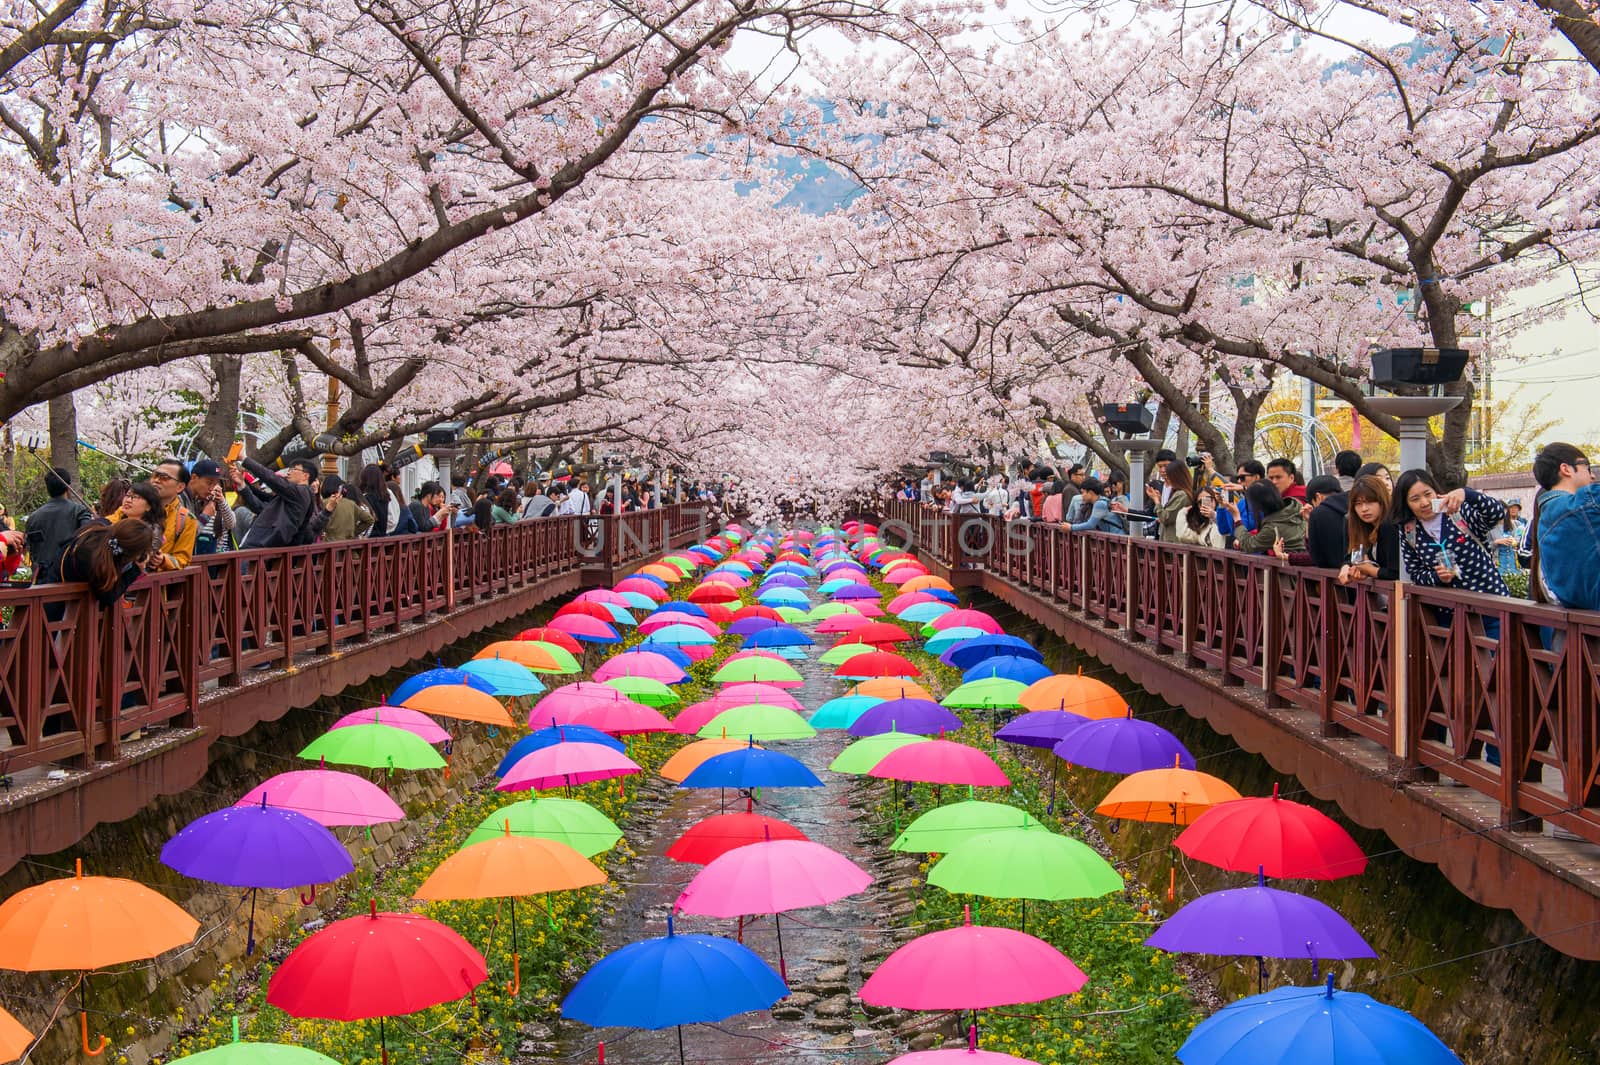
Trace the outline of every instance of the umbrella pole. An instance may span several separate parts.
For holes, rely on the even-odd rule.
[[[1027,913],[1027,900],[1024,896],[1021,900],[1021,931],[1026,933]]]
[[[677,1039],[680,1065],[685,1065],[685,1059],[683,1046],[682,1029],[682,1024],[676,1026],[677,1032]]]
[[[514,895],[511,899],[511,929],[513,968],[513,980],[507,984],[506,991],[514,997],[520,993],[520,954],[518,945],[517,924],[517,906],[516,899]]]
[[[382,1065],[388,1065],[388,1058],[386,1042],[386,1035],[385,1018],[380,1015],[380,1041]]]
[[[781,913],[775,913],[775,922],[780,958],[780,977],[787,984],[786,964],[781,931]]]
[[[250,911],[247,930],[247,957],[253,955],[255,944],[253,932],[253,926],[256,904],[257,889],[253,887],[249,890],[250,902]]]
[[[1050,760],[1051,772],[1051,786],[1050,797],[1047,806],[1047,813],[1053,814],[1056,798],[1057,777],[1056,766],[1056,758],[1052,755]]]

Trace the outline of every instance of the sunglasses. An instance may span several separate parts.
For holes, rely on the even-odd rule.
[[[177,480],[174,476],[161,471],[155,471],[150,476],[151,481],[171,482]]]

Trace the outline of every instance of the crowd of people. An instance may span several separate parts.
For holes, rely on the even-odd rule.
[[[1592,484],[1587,457],[1575,446],[1557,442],[1541,449],[1532,467],[1539,489],[1531,520],[1523,520],[1520,499],[1502,500],[1469,487],[1444,490],[1426,469],[1405,470],[1396,479],[1387,467],[1346,449],[1334,457],[1334,472],[1305,479],[1291,458],[1240,461],[1227,479],[1206,453],[1184,460],[1168,449],[1155,454],[1155,473],[1135,500],[1120,471],[1098,476],[1081,462],[1069,465],[1063,474],[1046,464],[1024,460],[1009,474],[999,471],[982,478],[904,480],[897,497],[948,512],[1059,524],[1073,530],[1153,536],[1163,541],[1276,556],[1294,564],[1336,570],[1341,584],[1405,578],[1417,584],[1508,596],[1525,574],[1532,598],[1573,608],[1600,609],[1600,569],[1593,564],[1600,549],[1600,487]]]
[[[112,478],[92,497],[62,467],[48,470],[43,481],[48,500],[29,514],[20,530],[8,515],[0,515],[0,577],[13,581],[26,572],[35,584],[85,581],[101,604],[113,603],[142,574],[179,570],[220,552],[400,535],[448,528],[485,531],[495,525],[566,515],[601,515],[651,509],[664,502],[659,486],[623,476],[617,489],[595,493],[588,478],[454,472],[448,489],[438,480],[425,481],[408,500],[396,470],[384,463],[367,464],[350,483],[306,457],[275,469],[246,456],[231,465],[204,458],[190,463],[168,458],[149,468],[145,479]]]

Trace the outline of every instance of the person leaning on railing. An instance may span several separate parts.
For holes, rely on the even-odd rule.
[[[1228,543],[1216,524],[1219,496],[1215,488],[1204,488],[1199,490],[1198,501],[1182,509],[1175,526],[1178,542],[1216,549],[1225,549]]]
[[[1535,599],[1573,609],[1600,610],[1600,486],[1594,483],[1588,458],[1580,449],[1566,443],[1553,443],[1540,450],[1532,470],[1541,490],[1536,499],[1528,533],[1530,555],[1530,588]]]
[[[1347,518],[1347,560],[1340,570],[1339,583],[1344,584],[1373,580],[1393,581],[1399,578],[1400,553],[1398,527],[1387,519],[1392,504],[1387,481],[1377,475],[1358,476],[1348,495],[1349,503]]]
[[[1113,504],[1106,487],[1097,478],[1086,478],[1078,485],[1079,493],[1078,499],[1080,513],[1087,513],[1083,519],[1069,524],[1068,528],[1074,532],[1098,531],[1112,533],[1127,533],[1127,526],[1123,514],[1112,509]]]
[[[1257,555],[1274,554],[1282,557],[1305,548],[1306,527],[1301,515],[1301,505],[1297,500],[1284,498],[1270,479],[1252,482],[1245,490],[1245,496],[1253,513],[1259,516],[1259,527],[1253,531],[1244,526],[1238,515],[1236,505],[1230,505],[1232,515],[1235,519],[1234,541],[1240,550]]]
[[[130,585],[149,567],[157,552],[157,528],[139,518],[122,518],[112,523],[84,528],[63,554],[60,565],[63,582],[86,582],[94,598],[103,606],[109,606],[126,593]]]
[[[1489,545],[1493,529],[1504,519],[1505,507],[1500,501],[1468,487],[1442,493],[1428,470],[1405,470],[1397,482],[1391,506],[1391,520],[1398,526],[1401,556],[1410,580],[1418,585],[1453,588],[1491,595],[1509,596],[1509,590],[1496,565],[1495,556]],[[1485,619],[1486,635],[1498,636],[1498,620]]]

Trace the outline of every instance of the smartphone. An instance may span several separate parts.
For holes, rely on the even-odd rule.
[[[226,455],[225,462],[229,464],[233,464],[237,462],[242,455],[244,445],[242,441],[235,441],[231,446]]]

